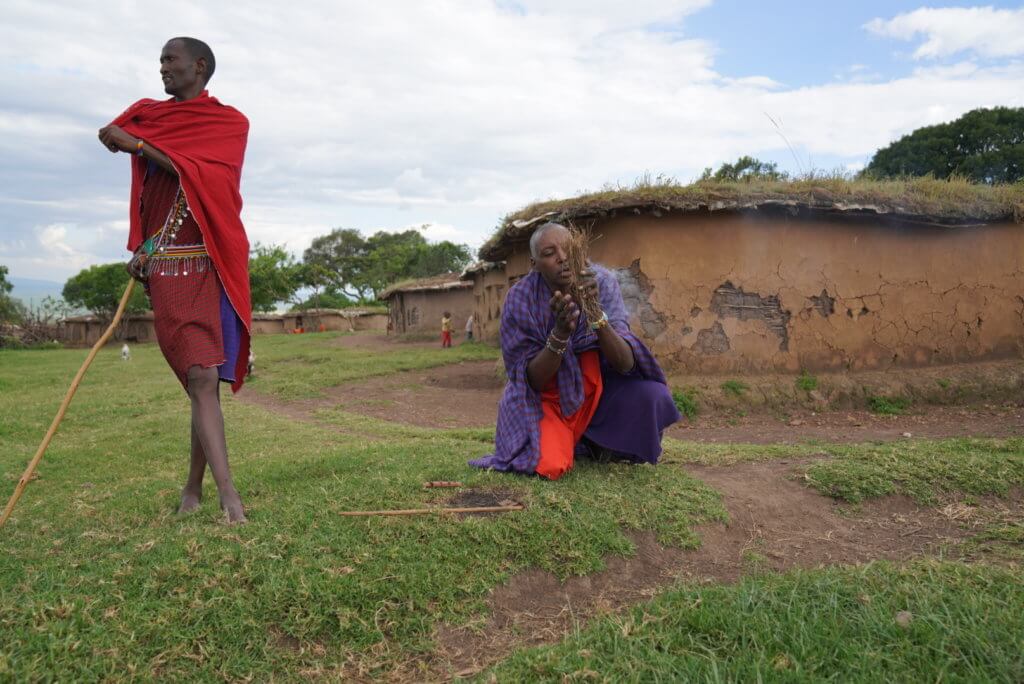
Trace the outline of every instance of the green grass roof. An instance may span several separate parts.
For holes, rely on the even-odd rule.
[[[1024,183],[994,186],[971,183],[962,179],[940,180],[929,178],[884,181],[835,177],[821,177],[786,181],[699,182],[689,185],[643,179],[631,187],[610,188],[566,199],[536,202],[506,216],[490,239],[480,248],[479,258],[493,261],[509,256],[513,244],[527,240],[535,227],[546,220],[563,222],[589,220],[624,212],[661,214],[671,212],[752,211],[781,208],[818,218],[830,215],[873,214],[908,223],[919,223],[943,226],[962,226],[1011,221],[1024,223]]]

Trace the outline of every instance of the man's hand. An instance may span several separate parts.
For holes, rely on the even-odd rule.
[[[103,128],[99,129],[98,137],[101,143],[112,153],[123,152],[135,153],[138,140],[116,125],[111,125]]]
[[[144,251],[140,248],[133,256],[131,260],[126,264],[126,269],[130,276],[140,282],[145,283],[146,279],[144,271],[144,266],[148,258]]]
[[[560,291],[556,291],[549,302],[550,307],[556,317],[555,327],[554,330],[555,334],[562,338],[568,337],[574,330],[580,315],[580,311],[576,303],[568,293],[563,295]]]
[[[581,295],[585,294],[591,296],[594,301],[600,301],[599,296],[599,287],[596,278],[596,273],[588,266],[579,273],[578,289]]]

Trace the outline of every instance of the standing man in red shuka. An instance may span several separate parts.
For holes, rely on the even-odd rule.
[[[221,506],[231,523],[246,522],[243,505],[230,473],[218,383],[228,381],[236,392],[243,384],[249,352],[251,309],[248,269],[249,245],[241,218],[240,179],[249,126],[246,116],[210,96],[205,88],[215,69],[215,57],[206,42],[182,36],[168,41],[160,54],[160,72],[168,100],[141,99],[99,131],[100,142],[112,152],[132,154],[129,250],[134,253],[128,268],[131,275],[144,283],[152,306],[159,346],[191,400],[191,465],[181,497],[180,514],[199,508],[204,472],[208,464],[217,484]]]

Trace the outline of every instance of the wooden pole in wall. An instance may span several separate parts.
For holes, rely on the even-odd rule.
[[[56,414],[35,455],[21,477],[0,518],[0,527],[4,526],[26,487],[65,414],[70,403],[86,371],[91,364],[98,352],[111,337],[123,314],[134,287],[135,280],[131,279],[122,296],[112,321],[104,333],[92,348],[73,380]]]

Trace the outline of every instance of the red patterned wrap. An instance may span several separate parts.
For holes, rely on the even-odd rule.
[[[146,289],[154,314],[154,326],[158,343],[167,362],[183,386],[187,389],[187,371],[192,365],[206,368],[223,365],[226,357],[220,312],[222,286],[207,256],[181,261],[154,259],[150,262]],[[175,202],[178,190],[178,180],[153,164],[144,181],[140,206],[145,238],[151,237],[161,229]],[[195,219],[189,214],[178,230],[174,245],[201,244],[203,237]]]
[[[247,117],[203,91],[200,96],[186,101],[144,99],[137,101],[111,122],[168,156],[178,174],[178,180],[229,302],[244,327],[232,387],[237,393],[244,381],[248,355],[251,324],[251,304],[248,273],[249,245],[240,215],[242,205],[240,181],[249,127]],[[133,155],[128,249],[134,252],[144,241],[148,226],[143,225],[141,201],[147,166],[145,158]]]

